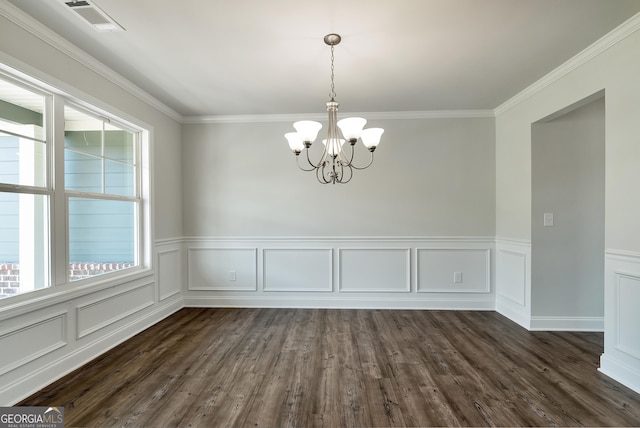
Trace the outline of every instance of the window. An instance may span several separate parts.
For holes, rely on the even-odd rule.
[[[137,160],[138,156],[138,134],[100,118],[94,117],[75,108],[65,106],[64,171],[68,213],[68,238],[70,280],[76,280],[131,267],[137,265],[137,214],[140,210]]]
[[[0,298],[141,266],[143,259],[143,233],[148,227],[148,216],[143,216],[144,196],[148,193],[141,185],[146,182],[141,165],[144,130],[128,122],[66,97],[54,94],[0,72]]]
[[[14,81],[0,79],[0,297],[6,297],[49,286],[49,211],[50,195],[47,163],[48,155],[47,141],[45,137],[46,97]]]

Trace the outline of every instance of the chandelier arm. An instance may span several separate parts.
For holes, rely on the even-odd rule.
[[[353,177],[353,169],[352,165],[346,165],[349,171],[349,178],[346,180],[341,180],[340,183],[342,184],[346,184],[350,182]],[[344,178],[344,174],[343,172],[343,176]]]
[[[358,167],[352,164],[348,165],[351,167],[357,170],[363,170],[367,168],[372,165],[374,159],[374,155],[373,152],[370,152],[370,159],[369,163],[365,166],[361,167]]]
[[[326,146],[325,146],[323,150],[322,156],[318,166],[323,165],[321,166],[326,166],[327,163],[328,165],[328,160],[330,156],[328,152],[328,150]]]
[[[307,159],[308,163],[313,167],[309,169],[307,169],[303,168],[300,164],[300,156],[296,156],[296,162],[299,169],[306,172],[310,172],[316,170],[314,169],[318,169],[310,162],[308,155],[308,150],[307,152]]]
[[[350,142],[349,145],[351,149],[349,159],[350,157],[349,161],[344,160],[344,156],[342,161],[345,166],[351,166],[354,159],[355,150],[354,145],[353,146]],[[344,155],[344,151],[341,151],[342,155]]]
[[[308,164],[314,169],[309,170],[307,171],[311,171],[320,167],[321,167],[324,162],[324,158],[321,158],[320,162],[316,164],[315,164],[310,160],[309,149],[310,148],[306,148],[306,156]]]

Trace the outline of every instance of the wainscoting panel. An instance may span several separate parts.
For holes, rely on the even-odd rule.
[[[524,307],[526,303],[526,255],[506,250],[498,250],[498,264],[501,268],[498,275],[500,287],[499,288],[499,296],[507,299],[516,304]]]
[[[285,307],[308,308],[344,308],[492,310],[496,307],[492,281],[495,269],[493,258],[495,243],[494,237],[210,237],[188,237],[183,239],[184,251],[187,256],[188,286],[183,292],[185,306],[202,307]],[[446,269],[461,269],[463,273],[462,283],[456,283],[455,287],[443,288],[438,282],[438,275],[444,276],[440,267],[426,271],[416,267],[425,261],[437,264],[445,259],[450,266]],[[244,288],[229,286],[229,271],[236,271],[238,281],[242,271],[258,278],[256,283],[252,282]],[[417,278],[419,274],[422,281],[419,289]]]
[[[158,250],[157,254],[158,282],[159,301],[165,300],[181,292],[182,273],[182,253],[181,246],[177,248],[173,248]]]
[[[491,253],[489,249],[431,249],[419,248],[416,252],[417,292],[452,292],[461,293],[470,292],[489,293],[491,284]]]
[[[615,348],[637,359],[640,359],[640,276],[616,272],[615,292],[616,303],[617,309],[615,314],[617,334]]]
[[[496,240],[496,310],[510,319],[528,329],[531,325],[530,281],[530,261],[531,247],[529,242],[506,240]]]
[[[340,292],[409,292],[411,283],[410,266],[410,249],[379,248],[359,249],[339,249],[339,270]]]
[[[118,293],[97,299],[90,302],[81,304],[76,307],[76,338],[79,339],[96,332],[101,329],[112,325],[118,321],[122,320],[154,304],[154,282],[148,282],[119,291]]]
[[[605,255],[605,344],[600,363],[600,371],[640,393],[640,313],[638,304],[640,300],[640,254],[622,251],[606,250]]]
[[[32,320],[4,331],[0,331],[0,376],[52,352],[67,344],[67,312],[65,311]]]
[[[333,258],[332,249],[324,249],[302,248],[293,249],[265,248],[263,252],[263,291],[293,292],[298,291],[320,291],[331,292],[333,288]]]
[[[171,277],[175,267],[183,264],[181,253],[184,246],[181,238],[172,238],[155,242],[153,246],[153,266],[96,277],[81,283],[65,284],[7,299],[0,300],[0,406],[11,406],[124,341],[182,308],[182,280]],[[159,287],[158,278],[166,282]]]
[[[257,248],[197,248],[188,248],[187,252],[188,258],[188,290],[257,291]]]

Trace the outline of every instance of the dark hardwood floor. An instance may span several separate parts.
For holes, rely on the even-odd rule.
[[[529,332],[494,312],[277,309],[193,309],[184,309],[23,401],[20,405],[65,406],[65,426],[270,427],[473,426],[640,426],[640,396],[596,371],[603,348],[602,333]]]

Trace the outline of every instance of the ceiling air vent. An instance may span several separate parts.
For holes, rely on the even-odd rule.
[[[74,12],[85,22],[92,26],[97,31],[103,32],[124,31],[124,28],[102,10],[93,2],[82,0],[75,1],[64,1],[64,4],[70,8]]]

